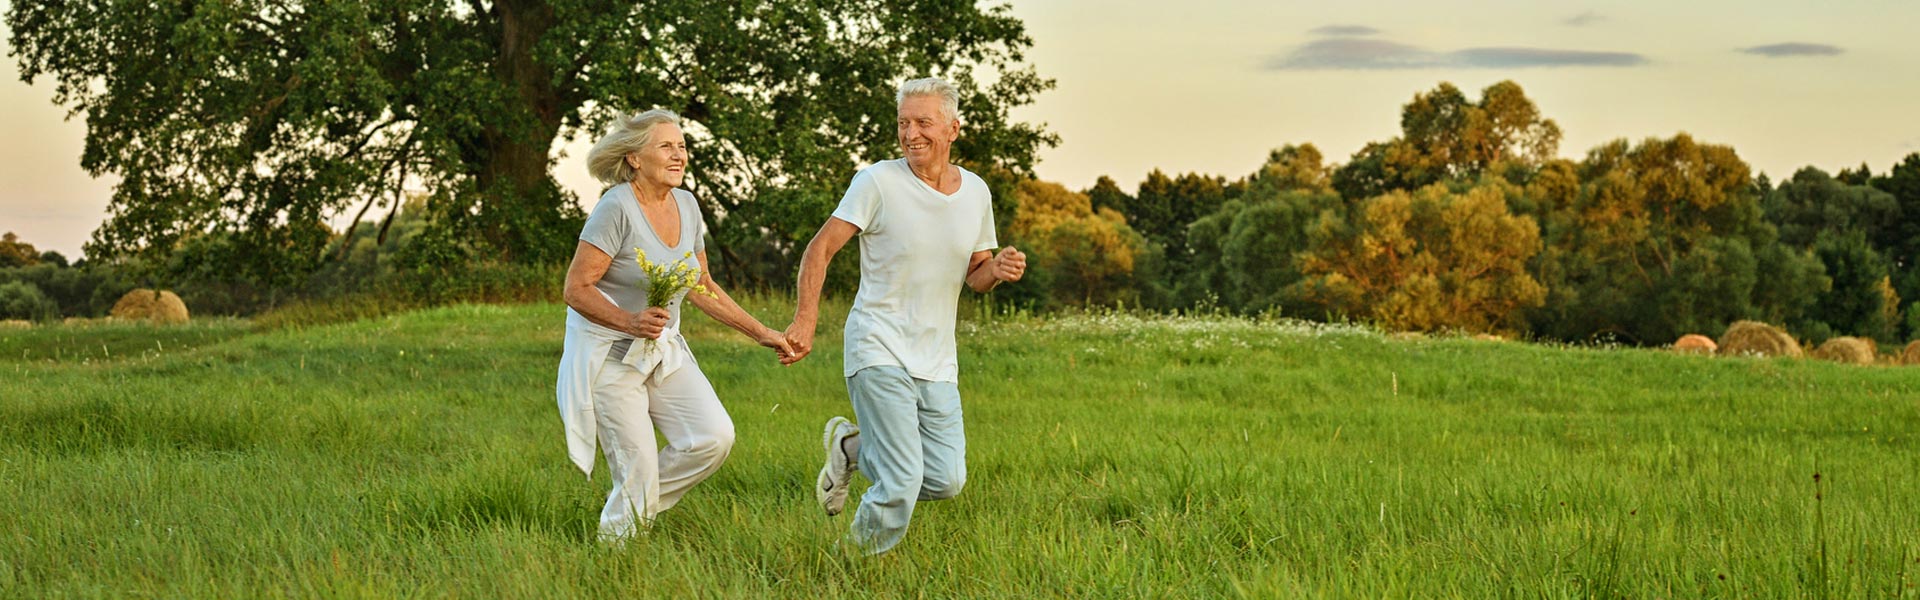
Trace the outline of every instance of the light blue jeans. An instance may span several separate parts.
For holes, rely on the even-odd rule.
[[[860,430],[857,467],[873,483],[861,498],[852,522],[851,540],[872,555],[888,551],[904,538],[916,501],[952,498],[960,492],[966,479],[964,429],[958,384],[915,379],[899,366],[865,367],[846,379]]]

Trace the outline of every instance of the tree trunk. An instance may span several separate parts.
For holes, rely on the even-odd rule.
[[[487,121],[470,155],[480,198],[480,222],[482,235],[510,261],[552,259],[541,249],[551,243],[545,239],[561,221],[563,195],[549,173],[549,149],[559,129],[564,111],[551,68],[536,61],[532,49],[554,24],[553,9],[544,2],[533,0],[505,0],[494,4],[499,50],[494,67],[494,78],[507,93],[502,113]]]

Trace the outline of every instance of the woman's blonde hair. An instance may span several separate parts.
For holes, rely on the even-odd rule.
[[[611,185],[625,183],[634,179],[636,169],[626,161],[626,156],[642,149],[651,142],[651,133],[655,125],[667,123],[679,126],[680,118],[676,113],[663,109],[652,109],[619,121],[610,129],[609,133],[595,144],[587,156],[587,165],[591,175],[602,182]]]

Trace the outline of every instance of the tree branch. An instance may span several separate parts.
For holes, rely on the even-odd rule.
[[[410,155],[410,148],[418,128],[409,129],[407,137],[401,141],[395,152],[380,169],[381,179],[399,163],[400,178],[396,182],[396,196],[404,189],[405,166],[403,161]],[[369,195],[368,201],[356,215],[345,232],[340,250],[336,253],[335,260],[343,260],[349,251],[353,235],[364,216],[380,196],[376,193]],[[398,121],[395,117],[377,128],[364,139],[370,140],[378,130]],[[384,239],[386,228],[383,224],[380,235],[382,242]],[[395,206],[397,211],[399,199],[396,197]],[[358,147],[352,152],[357,153]]]

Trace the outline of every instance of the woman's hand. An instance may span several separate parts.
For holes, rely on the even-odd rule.
[[[630,314],[627,326],[627,331],[642,339],[658,339],[670,320],[671,314],[663,308],[657,307],[651,307],[643,311]]]
[[[765,347],[772,349],[776,352],[776,357],[782,365],[787,365],[799,360],[795,352],[782,332],[768,328],[763,327],[761,332],[754,336],[757,343]]]
[[[791,364],[800,360],[810,354],[812,347],[812,340],[814,333],[814,328],[812,324],[807,324],[796,320],[785,331],[782,335],[788,343],[791,350],[790,359],[783,359],[783,364]]]

